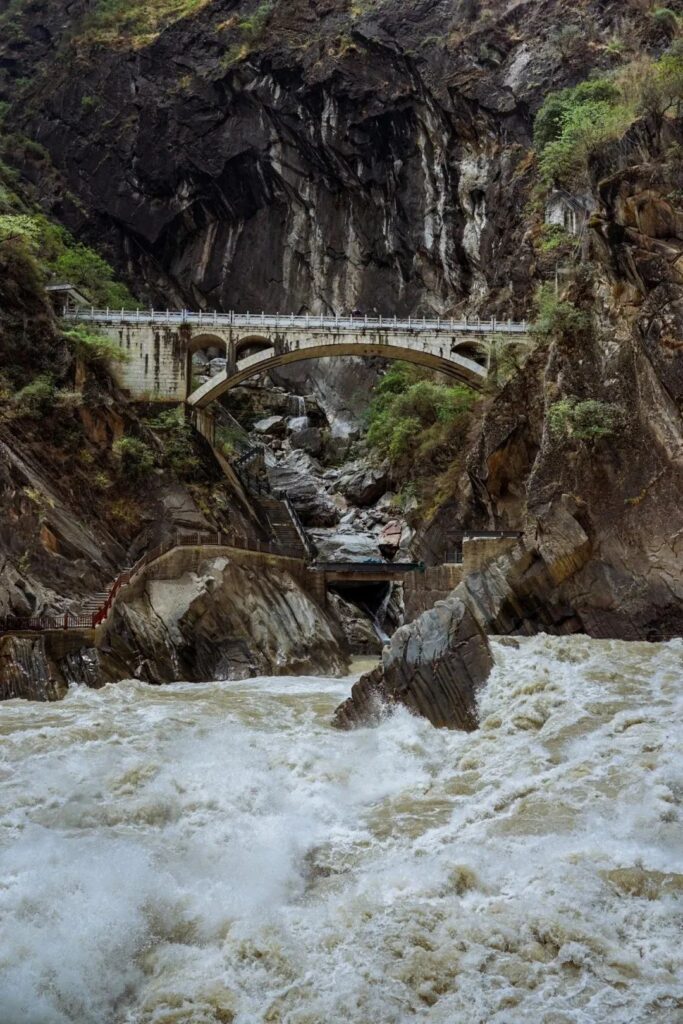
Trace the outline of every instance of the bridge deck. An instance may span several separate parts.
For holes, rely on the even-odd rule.
[[[441,331],[445,333],[498,333],[527,334],[529,329],[527,321],[498,320],[494,317],[487,319],[459,319],[415,317],[401,318],[396,317],[340,316],[277,314],[199,312],[166,310],[107,310],[93,309],[64,310],[65,319],[110,325],[131,324],[156,324],[170,326],[186,324],[203,327],[263,329],[267,330],[291,328],[357,332],[365,328],[404,331]]]

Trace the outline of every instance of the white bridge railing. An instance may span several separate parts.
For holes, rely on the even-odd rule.
[[[201,312],[145,309],[130,310],[78,309],[66,308],[63,313],[64,319],[110,325],[121,324],[132,325],[139,324],[182,325],[247,328],[276,329],[294,328],[308,330],[351,331],[356,332],[366,330],[460,333],[496,333],[527,334],[530,327],[526,321],[471,318],[459,319],[428,319],[424,317],[371,317],[359,315],[339,316],[250,313],[233,313]]]

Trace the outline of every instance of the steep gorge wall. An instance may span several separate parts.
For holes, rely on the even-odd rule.
[[[141,41],[88,42],[79,24],[88,5],[76,3],[58,12],[45,2],[26,5],[0,49],[5,61],[4,95],[14,98],[17,80],[31,78],[9,120],[48,149],[57,174],[27,162],[24,172],[43,179],[45,202],[71,226],[111,250],[144,300],[216,308],[335,311],[358,307],[367,311],[446,314],[461,306],[514,316],[526,314],[536,259],[526,235],[525,206],[534,177],[529,157],[530,115],[548,90],[583,78],[596,63],[610,66],[606,44],[639,5],[585,3],[580,13],[562,0],[505,4],[499,9],[471,0],[416,5],[406,0],[350,6],[340,0],[313,5],[300,0],[270,5],[265,19],[256,3],[227,0],[200,7],[196,13]],[[645,48],[664,44],[666,40],[642,15],[630,28]]]

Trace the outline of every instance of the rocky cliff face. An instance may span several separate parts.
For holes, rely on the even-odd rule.
[[[46,147],[58,172],[45,190],[45,201],[73,227],[111,250],[145,300],[213,308],[336,311],[357,307],[367,311],[446,314],[461,306],[520,317],[527,312],[536,259],[525,235],[524,207],[533,179],[529,157],[530,115],[548,90],[582,79],[597,65],[610,66],[609,41],[628,27],[633,46],[662,47],[667,37],[635,0],[615,6],[590,1],[578,9],[561,0],[490,5],[474,0],[448,0],[437,4],[310,2],[264,3],[227,1],[201,5],[188,18],[161,20],[157,31],[133,37],[135,16],[120,20],[118,35],[101,30],[87,3],[12,5],[11,27],[1,45],[5,97],[20,95],[10,121]],[[26,167],[27,173],[47,179],[44,168]]]
[[[522,529],[542,554],[575,547],[576,523],[591,554],[583,567],[563,585],[565,596],[580,618],[582,629],[595,636],[667,636],[683,629],[681,574],[683,566],[683,520],[680,497],[683,492],[682,360],[681,355],[683,279],[678,265],[683,239],[676,201],[680,164],[672,147],[682,137],[679,123],[671,123],[663,137],[643,122],[593,167],[596,209],[591,228],[591,261],[563,293],[594,318],[593,325],[563,330],[550,344],[542,344],[490,404],[460,483],[458,500],[444,506],[422,535],[426,555],[437,563],[462,525]],[[553,430],[553,410],[566,398],[602,403],[619,411],[618,425],[609,437],[578,440]],[[604,179],[605,164],[614,171]]]

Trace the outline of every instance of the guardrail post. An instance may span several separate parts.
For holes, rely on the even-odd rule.
[[[380,313],[379,318],[379,325],[381,328],[382,324],[382,316]]]
[[[109,319],[109,307],[107,307],[106,312],[106,318]]]

